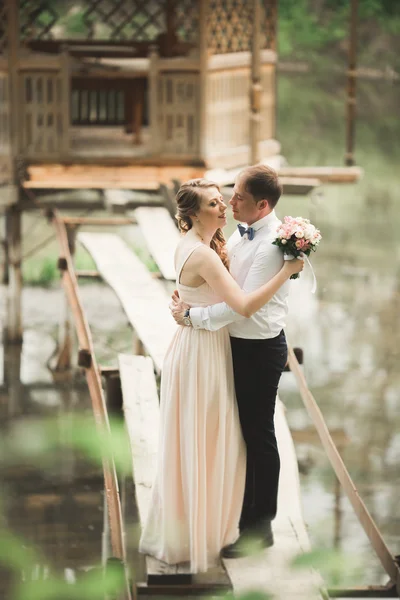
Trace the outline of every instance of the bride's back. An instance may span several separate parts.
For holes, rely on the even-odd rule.
[[[196,265],[198,261],[192,256],[195,249],[203,245],[203,243],[199,241],[195,241],[187,236],[185,236],[180,242],[177,247],[175,255],[175,263],[177,278],[177,283],[187,287],[197,288],[205,282],[204,278],[199,275]]]

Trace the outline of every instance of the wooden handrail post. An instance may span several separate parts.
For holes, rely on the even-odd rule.
[[[358,4],[358,0],[351,0],[350,35],[348,57],[347,88],[347,111],[346,134],[346,147],[345,164],[352,167],[355,163],[354,155],[355,131],[356,105],[356,80],[357,76],[356,69],[357,45],[357,26]]]
[[[8,276],[7,299],[7,318],[5,332],[5,338],[8,343],[22,343],[22,267],[22,249],[21,230],[22,212],[16,204],[8,209],[5,216],[6,226],[6,238],[8,265],[7,264]],[[13,186],[15,193],[18,193],[18,188]]]

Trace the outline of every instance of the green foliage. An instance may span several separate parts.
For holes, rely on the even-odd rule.
[[[68,437],[68,443],[61,440],[59,434],[59,428],[56,421],[49,419],[33,421],[19,421],[0,442],[0,464],[20,463],[29,464],[46,468],[58,459],[56,451],[62,451],[63,447],[68,446],[75,448],[95,464],[101,465],[103,457],[114,460],[117,471],[122,475],[131,474],[131,458],[124,425],[120,420],[112,420],[110,435],[101,434],[96,427],[92,417],[76,416],[68,421]]]
[[[321,60],[321,54],[326,58],[344,60],[350,25],[350,4],[348,0],[279,0],[278,44],[280,57],[295,60],[304,60],[318,64]],[[400,69],[399,57],[400,3],[395,0],[366,0],[359,3],[358,18],[358,62],[385,69],[388,64]]]
[[[47,256],[41,259],[33,257],[23,262],[22,271],[24,283],[34,286],[48,287],[58,276],[57,259],[53,257]]]
[[[320,573],[327,587],[353,585],[359,583],[362,579],[362,573],[361,560],[357,555],[345,553],[338,550],[320,548],[297,556],[292,562],[293,568],[313,568]]]

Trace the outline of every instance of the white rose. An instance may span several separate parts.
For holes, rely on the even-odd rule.
[[[286,244],[287,242],[287,240],[286,239],[282,239],[281,242],[282,244]]]
[[[297,230],[295,233],[296,238],[303,238],[304,236],[304,232],[301,230]]]

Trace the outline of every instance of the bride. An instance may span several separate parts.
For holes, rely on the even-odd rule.
[[[227,326],[214,332],[180,325],[165,356],[162,375],[160,408],[161,412],[159,449],[156,480],[153,485],[151,503],[140,541],[139,550],[170,564],[189,562],[192,573],[206,571],[217,562],[222,548],[235,542],[239,535],[239,522],[242,506],[245,482],[246,452],[241,432],[235,396],[231,350]],[[266,304],[291,275],[302,270],[303,260],[286,261],[280,271],[267,283],[253,292],[246,294],[230,275],[224,237],[221,229],[226,225],[226,207],[217,184],[204,179],[194,179],[183,184],[177,193],[178,223],[183,236],[177,247],[175,258],[178,291],[182,300],[192,306],[207,306],[224,301],[238,313],[248,318]]]

